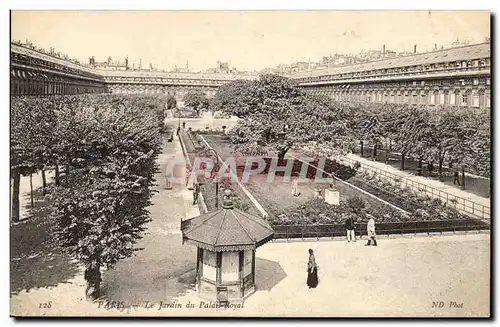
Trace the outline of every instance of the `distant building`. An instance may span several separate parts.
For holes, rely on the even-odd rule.
[[[128,58],[126,57],[124,62],[114,61],[113,61],[111,57],[108,57],[107,61],[99,62],[95,61],[95,59],[93,55],[89,60],[89,65],[94,68],[98,69],[113,70],[127,70],[129,69],[128,62]]]
[[[394,57],[398,56],[397,55],[396,51],[388,50],[386,50],[385,55],[385,57],[390,57],[388,58]]]

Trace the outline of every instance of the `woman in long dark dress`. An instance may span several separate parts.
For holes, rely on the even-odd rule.
[[[318,285],[318,281],[317,266],[315,260],[314,254],[312,249],[309,249],[309,257],[307,273],[308,272],[307,282],[307,286],[310,288],[314,288]]]

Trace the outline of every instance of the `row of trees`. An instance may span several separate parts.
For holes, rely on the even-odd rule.
[[[55,185],[49,189],[50,216],[53,221],[55,240],[72,255],[81,261],[85,268],[85,278],[87,282],[87,296],[93,299],[99,297],[101,277],[100,268],[104,266],[111,267],[119,260],[131,256],[136,250],[135,245],[150,218],[146,209],[151,203],[153,176],[158,168],[155,160],[160,151],[164,101],[159,98],[117,95],[85,95],[44,98],[14,98],[11,107],[11,175],[13,180],[12,217],[14,221],[19,220],[19,177],[40,170],[55,169]]]
[[[356,129],[357,137],[361,140],[368,140],[374,147],[373,156],[377,156],[377,149],[385,143],[392,143],[392,149],[402,153],[401,170],[405,169],[405,157],[417,158],[420,173],[422,171],[422,162],[437,163],[440,178],[442,178],[442,169],[445,162],[462,170],[462,176],[466,169],[486,177],[490,177],[490,145],[491,139],[490,125],[491,119],[489,110],[483,109],[430,107],[413,105],[395,104],[373,104],[359,107],[356,119],[358,124]]]
[[[191,89],[183,96],[183,100],[185,105],[195,111],[197,115],[199,114],[202,109],[208,109],[210,101],[203,91],[199,89]],[[167,109],[173,109],[177,108],[177,102],[176,98],[172,95],[168,95],[166,101]]]
[[[354,150],[357,142],[368,141],[374,145],[374,155],[381,145],[387,142],[391,142],[393,149],[402,153],[403,157],[401,168],[404,169],[404,158],[410,156],[418,158],[421,166],[422,161],[438,163],[440,173],[444,161],[485,176],[490,176],[490,113],[486,110],[455,108],[435,108],[404,104],[364,104],[344,102],[337,102],[327,96],[314,96],[297,87],[287,78],[275,75],[262,75],[257,81],[239,80],[221,86],[211,103],[210,108],[243,118],[232,131],[230,137],[237,151],[254,154],[275,150],[282,159],[290,148],[315,148],[319,154],[341,154]]]

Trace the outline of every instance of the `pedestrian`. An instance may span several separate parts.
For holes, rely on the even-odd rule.
[[[193,205],[194,205],[198,202],[198,198],[200,190],[199,185],[198,183],[195,183],[193,187]]]
[[[292,183],[292,189],[291,194],[292,192],[292,196],[297,196],[299,195],[298,190],[298,180],[296,179],[294,179]]]
[[[308,273],[307,280],[307,286],[310,288],[316,288],[318,284],[318,279],[317,266],[315,261],[315,257],[312,249],[309,249],[309,256],[307,272]]]
[[[185,127],[186,123],[184,122],[182,122],[182,128],[185,129]]]
[[[347,234],[347,238],[348,242],[352,242],[350,241],[356,242],[355,231],[354,218],[353,220],[352,216],[350,216],[346,219],[345,224]]]
[[[365,243],[365,246],[369,246],[371,245],[371,241],[373,241],[373,246],[377,246],[376,236],[375,229],[375,222],[373,216],[370,216],[370,218],[368,222],[367,227],[368,241],[366,245]]]
[[[459,173],[458,171],[454,171],[454,178],[453,183],[454,185],[457,184],[460,186]]]

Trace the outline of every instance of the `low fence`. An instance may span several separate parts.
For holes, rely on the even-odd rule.
[[[452,205],[461,212],[482,219],[490,219],[490,207],[454,195],[429,186],[392,173],[386,171],[360,162],[350,158],[344,157],[338,157],[331,159],[352,167],[357,166],[363,170],[376,173],[386,179],[392,184],[401,187],[406,187],[419,196],[428,196],[439,199],[444,202]]]
[[[425,234],[449,232],[470,231],[490,231],[490,225],[482,221],[474,219],[467,219],[465,220],[420,221],[408,222],[380,223],[376,223],[376,234],[380,236],[386,235],[388,236],[392,235]],[[344,224],[326,224],[322,225],[272,225],[275,232],[274,239],[299,239],[329,237],[346,237],[346,230]],[[361,237],[367,235],[366,224],[361,224],[357,223],[355,231],[357,237]]]

